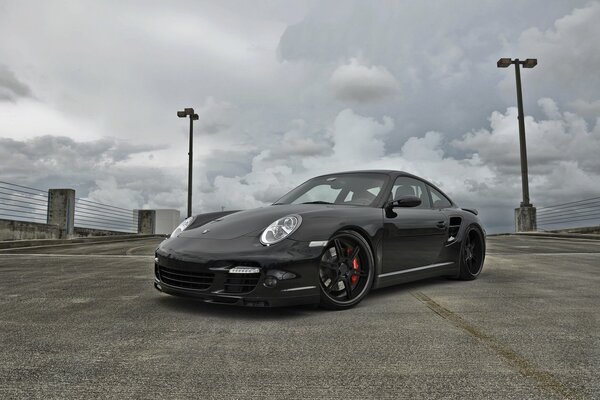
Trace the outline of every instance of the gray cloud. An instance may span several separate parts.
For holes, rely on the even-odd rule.
[[[344,1],[252,2],[230,0],[218,3],[185,1],[176,5],[153,3],[142,7],[128,2],[40,2],[34,14],[25,2],[6,3],[0,17],[0,51],[10,63],[11,82],[0,94],[13,100],[0,102],[0,173],[3,179],[43,186],[72,186],[98,200],[132,206],[185,207],[188,125],[174,115],[181,107],[195,107],[201,118],[195,125],[195,210],[262,206],[311,175],[345,169],[382,167],[408,170],[434,180],[463,204],[483,208],[485,221],[496,229],[511,229],[512,207],[519,202],[520,187],[514,109],[514,74],[494,67],[498,56],[539,57],[539,66],[523,73],[530,157],[532,195],[536,203],[560,199],[565,180],[572,196],[583,197],[594,191],[598,165],[593,153],[597,145],[600,85],[597,74],[600,42],[588,38],[597,36],[598,2],[533,0],[506,7],[505,2],[465,0],[449,3],[422,1]],[[14,86],[14,79],[35,89],[35,98]],[[37,137],[52,134],[55,139]]]
[[[331,141],[324,137],[323,132],[311,132],[306,122],[302,119],[292,120],[290,129],[282,134],[278,141],[267,147],[268,153],[266,159],[286,161],[288,164],[294,161],[299,162],[302,158],[307,157],[327,154],[331,152]]]
[[[349,63],[341,65],[335,69],[330,79],[330,83],[337,98],[344,100],[363,102],[379,100],[394,94],[398,92],[398,84],[396,80],[385,67],[371,66],[365,65],[359,62],[356,58],[352,58]]]
[[[594,39],[600,37],[600,7],[600,2],[591,2],[583,7],[576,8],[566,15],[559,18],[547,29],[541,29],[537,27],[531,27],[520,34],[515,56],[538,58],[539,64],[535,69],[527,72],[526,76],[528,89],[539,92],[550,90],[556,93],[556,98],[563,101],[571,97],[593,102],[598,100],[600,87],[600,77],[597,72],[600,68],[600,55],[598,41]]]
[[[526,127],[528,147],[528,158],[530,165],[530,171],[535,175],[544,176],[563,163],[572,163],[585,174],[600,175],[600,158],[596,155],[600,154],[600,124],[596,123],[590,130],[582,117],[569,112],[562,112],[552,99],[544,98],[537,102],[545,115],[543,119],[537,120],[531,117],[526,118]],[[515,125],[517,118],[516,108],[508,108],[506,113],[494,112],[490,118],[491,130],[483,129],[467,134],[462,139],[453,141],[454,146],[477,153],[481,160],[497,169],[502,174],[517,174],[520,170],[518,135]],[[586,191],[583,186],[580,191]]]
[[[22,97],[30,97],[32,94],[30,87],[26,84],[18,79],[13,72],[5,65],[0,64],[0,101],[3,100],[14,101]]]
[[[130,186],[140,182],[141,175],[149,177],[156,176],[156,170],[121,166],[120,164],[137,154],[155,150],[155,146],[144,144],[135,144],[120,140],[107,138],[86,142],[77,141],[72,138],[48,135],[26,140],[18,140],[7,138],[0,138],[0,169],[2,173],[2,179],[17,183],[22,183],[36,187],[46,188],[52,185],[59,187],[74,185],[80,190],[80,195],[86,195],[94,186],[97,179],[105,179],[113,174],[128,178],[126,182]]]

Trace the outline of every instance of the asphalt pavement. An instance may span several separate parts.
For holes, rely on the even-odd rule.
[[[153,238],[125,242],[50,246],[0,251],[0,398],[162,398],[236,399],[241,398],[320,398],[367,399],[504,398],[523,399],[600,398],[600,241],[516,236],[488,237],[488,253],[481,277],[471,282],[434,279],[375,291],[355,308],[340,313],[304,307],[273,309],[235,308],[168,296],[153,289],[153,250],[161,239]]]

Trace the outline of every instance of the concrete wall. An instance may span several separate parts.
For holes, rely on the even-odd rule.
[[[104,236],[112,236],[117,235],[121,236],[126,235],[134,235],[131,233],[127,233],[115,231],[97,229],[78,227],[74,227],[74,237],[88,237],[95,236],[93,237]]]
[[[600,234],[600,226],[593,226],[591,227],[571,228],[556,230],[550,232],[569,233],[590,234]]]
[[[122,235],[126,233],[102,229],[93,229],[74,226],[75,202],[75,191],[71,189],[49,189],[48,194],[47,224],[0,219],[0,241],[39,239],[67,239],[80,237]],[[138,227],[138,234],[170,234],[180,222],[179,210],[162,209],[160,210],[134,210],[133,220],[137,213]]]
[[[62,235],[60,227],[58,225],[38,223],[0,219],[0,241],[17,240],[44,239],[60,239]],[[128,234],[121,232],[75,227],[73,233],[70,237],[76,237],[74,238],[85,237],[112,236],[117,235],[122,236]]]
[[[12,240],[35,239],[56,239],[60,237],[60,229],[58,225],[47,224],[0,219],[0,240]]]

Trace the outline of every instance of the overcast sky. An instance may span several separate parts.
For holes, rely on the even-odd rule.
[[[311,176],[348,169],[385,168],[405,170],[435,182],[460,205],[478,208],[489,232],[513,230],[513,208],[519,205],[521,190],[514,70],[495,68],[499,57],[538,58],[538,67],[522,71],[532,200],[536,206],[600,196],[600,3],[595,1],[372,1],[191,1],[187,2],[69,1],[0,1],[0,180],[42,188],[73,187],[78,196],[127,208],[186,208],[188,122],[176,118],[176,110],[193,106],[200,116],[195,126],[194,212],[265,206]]]

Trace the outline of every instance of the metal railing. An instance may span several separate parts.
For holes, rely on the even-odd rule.
[[[49,198],[46,190],[0,181],[0,219],[47,224],[48,220]],[[138,216],[137,211],[100,203],[84,198],[75,198],[74,227],[112,231],[127,233],[138,233]]]
[[[600,196],[583,200],[575,201],[538,208],[537,213],[537,223],[539,229],[546,230],[553,228],[563,228],[579,226],[591,226],[600,225]]]
[[[48,193],[44,190],[2,181],[0,181],[0,218],[19,221],[43,223],[47,223],[48,197]]]
[[[75,227],[113,231],[128,233],[137,233],[138,229],[138,215],[135,210],[118,207],[96,202],[83,198],[76,198],[74,215],[75,223]]]

